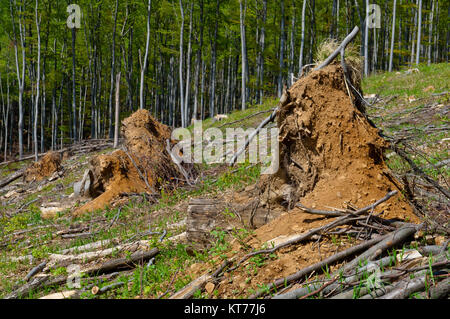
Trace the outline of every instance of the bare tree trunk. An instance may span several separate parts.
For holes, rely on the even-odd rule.
[[[260,32],[260,48],[258,57],[259,71],[259,104],[263,104],[264,86],[264,61],[265,39],[265,30],[267,15],[267,0],[263,0],[262,24]]]
[[[146,45],[146,49],[143,63],[142,64],[141,70],[140,85],[140,109],[144,109],[144,80],[145,74],[147,69],[149,48],[150,36],[150,22],[151,4],[151,0],[148,0],[147,13],[147,30]]]
[[[410,64],[412,65],[414,62],[415,44],[414,46],[416,36],[417,24],[417,10],[419,2],[419,0],[416,0],[416,9],[414,17],[413,30],[414,30],[412,34],[411,41],[411,57]],[[414,10],[413,8],[412,10]]]
[[[299,65],[299,77],[301,73],[303,66],[304,47],[305,37],[305,18],[306,4],[307,0],[303,0],[302,15],[302,25],[301,44],[300,48]]]
[[[393,9],[393,19],[392,28],[391,43],[390,50],[389,67],[388,71],[391,72],[392,72],[393,62],[394,41],[395,41],[395,32],[396,14],[396,4],[397,0],[394,0]]]
[[[8,123],[9,119],[10,101],[10,92],[9,71],[9,56],[7,59],[6,69],[7,85],[7,91],[6,108],[6,112],[4,112],[5,135],[4,138],[4,161],[6,161],[8,144]],[[2,95],[3,97],[3,93],[2,91]]]
[[[422,17],[422,0],[419,0],[419,5],[418,22],[417,26],[418,28],[417,45],[416,62],[417,66],[420,62],[420,57],[421,41]]]
[[[281,27],[280,34],[280,49],[279,66],[278,87],[278,97],[280,98],[283,92],[283,77],[284,61],[285,39],[285,11],[284,0],[281,0],[281,24],[280,29]]]
[[[75,142],[77,139],[77,126],[76,107],[76,67],[75,60],[76,62],[75,55],[75,47],[76,31],[74,27],[72,30],[72,103],[73,125],[73,138]]]
[[[37,72],[36,95],[36,96],[33,131],[34,131],[34,141],[35,159],[36,163],[38,160],[38,155],[39,151],[37,134],[38,118],[39,103],[40,87],[40,71],[41,49],[40,26],[40,18],[38,18],[38,0],[36,0],[35,13],[35,19],[37,31],[38,45],[38,49]]]
[[[209,114],[211,118],[214,117],[215,113],[216,85],[216,73],[217,65],[216,67],[217,53],[217,39],[218,29],[219,9],[220,2],[218,0],[216,2],[216,14],[215,23],[214,36],[211,56],[212,54],[211,61],[211,74],[210,83],[211,81],[210,87]]]
[[[194,6],[193,1],[191,4],[190,12],[190,16],[189,37],[188,43],[187,62],[186,83],[185,97],[184,116],[185,121],[185,125],[188,126],[189,110],[188,111],[189,102],[190,80],[191,58],[191,51],[192,33],[193,4]]]
[[[432,46],[433,36],[433,24],[434,16],[435,2],[436,1],[432,0],[432,6],[430,15],[429,32],[429,37],[428,56],[428,65],[432,64],[431,63],[432,50],[433,44]]]
[[[200,52],[201,60],[201,71],[202,77],[201,75],[200,94],[200,115],[201,113],[200,119],[203,120],[204,118],[204,98],[205,76],[205,71],[206,66],[205,63],[203,56],[203,42],[204,20],[204,4],[203,0],[201,0],[200,5],[200,11],[201,9],[200,16],[200,48],[201,54]]]
[[[179,71],[180,93],[180,101],[181,123],[182,127],[186,127],[184,113],[185,115],[184,108],[185,105],[184,100],[184,92],[183,71],[183,63],[184,59],[183,46],[183,42],[184,28],[185,18],[183,5],[182,0],[179,0],[180,6],[181,19],[180,36],[180,42],[179,47],[180,51],[179,60]]]
[[[364,47],[364,75],[367,76],[369,75],[369,63],[368,48],[369,28],[368,22],[369,16],[369,0],[366,0],[366,13],[365,28]]]
[[[241,93],[242,97],[241,102],[241,106],[242,110],[246,110],[246,93],[247,89],[246,88],[246,76],[247,78],[246,72],[247,68],[246,63],[247,62],[246,55],[246,43],[245,26],[246,4],[246,0],[239,0],[240,6],[240,25],[241,41],[242,75],[242,91]],[[243,5],[242,1],[245,1],[245,4]]]
[[[289,77],[288,82],[289,80],[288,86],[291,87],[294,81],[294,67],[295,37],[296,12],[295,3],[293,3],[291,22],[290,44],[289,63]]]
[[[21,14],[18,14],[19,18],[19,30],[20,40],[22,51],[22,69],[20,72],[19,65],[19,61],[16,35],[14,18],[13,11],[13,0],[10,0],[10,6],[12,22],[14,39],[14,46],[16,66],[16,70],[18,82],[19,92],[19,117],[18,124],[19,146],[19,159],[23,159],[23,100],[24,88],[25,74],[26,62],[25,39],[25,25],[22,26]],[[23,7],[20,11],[23,12]]]
[[[115,103],[115,119],[114,140],[114,146],[112,147],[117,148],[118,146],[119,135],[120,119],[120,84],[121,72],[117,72],[119,73],[116,76],[116,82]]]
[[[113,137],[112,110],[112,104],[114,85],[115,62],[115,40],[116,34],[117,18],[118,4],[118,0],[116,0],[114,15],[113,33],[112,36],[112,60],[111,65],[110,86],[109,100],[108,107],[108,130],[109,138]]]

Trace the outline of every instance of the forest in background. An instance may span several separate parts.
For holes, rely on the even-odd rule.
[[[95,139],[112,138],[114,134],[114,111],[116,104],[120,105],[120,119],[141,108],[149,109],[158,120],[171,126],[189,126],[192,119],[202,119],[263,103],[264,98],[281,96],[284,85],[289,87],[305,66],[313,63],[318,45],[326,39],[342,39],[357,25],[361,30],[355,42],[365,58],[364,73],[368,75],[380,71],[390,71],[415,64],[448,62],[449,23],[450,9],[448,1],[430,0],[379,0],[375,1],[361,0],[282,0],[278,1],[256,0],[178,0],[77,0],[81,15],[79,28],[70,29],[67,24],[69,1],[33,0],[2,0],[0,7],[0,159],[6,160],[17,155],[21,158],[27,153],[37,154],[88,138]],[[377,4],[380,9],[380,28],[366,28],[369,4]]]

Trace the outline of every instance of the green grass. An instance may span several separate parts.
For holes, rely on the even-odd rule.
[[[203,126],[203,130],[214,127],[219,127],[223,126],[221,131],[225,131],[227,127],[239,127],[245,129],[257,126],[262,120],[270,115],[269,110],[276,107],[278,103],[278,99],[271,97],[265,99],[262,105],[251,105],[245,110],[236,110],[229,114],[227,114],[228,118],[220,121],[216,121],[210,118],[206,119],[202,122]],[[268,113],[262,113],[252,117],[245,119],[253,114],[265,111]],[[192,131],[193,129],[193,124],[187,128]],[[241,121],[238,123],[227,125],[228,124],[236,121]]]
[[[439,64],[433,64],[429,66],[424,64],[418,66],[420,73],[405,74],[406,68],[399,71],[402,74],[397,74],[397,72],[383,73],[371,76],[363,80],[363,90],[365,94],[379,94],[382,96],[390,96],[397,95],[406,97],[407,96],[414,96],[417,98],[421,98],[428,97],[432,92],[424,92],[424,89],[430,86],[434,87],[436,93],[449,91],[450,65],[446,63]]]

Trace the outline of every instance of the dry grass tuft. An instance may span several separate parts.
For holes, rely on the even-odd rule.
[[[360,51],[358,46],[352,43],[349,43],[345,51],[345,61],[349,68],[351,79],[354,84],[358,87],[360,86],[362,79],[363,65],[364,57],[360,56]],[[319,46],[316,53],[315,60],[315,65],[320,65],[329,56],[337,49],[340,43],[334,39],[327,39],[322,42]],[[340,63],[340,56],[335,61],[335,63]]]

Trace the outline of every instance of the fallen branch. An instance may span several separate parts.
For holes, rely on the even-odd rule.
[[[0,181],[0,189],[4,187],[18,179],[24,175],[26,169],[24,168],[10,175],[4,179]]]
[[[450,192],[446,189],[441,186],[434,180],[422,171],[408,156],[404,151],[398,148],[395,144],[391,144],[392,149],[403,159],[408,163],[415,173],[432,185],[443,194],[448,198],[450,199]]]
[[[42,263],[35,267],[25,276],[24,280],[27,281],[28,281],[34,276],[38,273],[42,271],[45,267],[47,263],[48,262],[42,262]]]
[[[306,233],[304,233],[294,237],[289,240],[278,245],[270,249],[261,250],[250,253],[246,255],[233,267],[228,270],[231,271],[237,268],[245,261],[251,257],[261,254],[270,254],[282,248],[292,245],[297,244],[301,242],[310,239],[314,235],[330,229],[334,227],[339,226],[355,219],[355,218],[349,218],[346,216],[342,216],[345,218],[341,218],[326,225],[313,229]],[[357,219],[361,219],[362,218],[356,218]]]
[[[114,270],[121,269],[134,268],[135,264],[141,261],[145,261],[152,258],[159,253],[159,248],[154,248],[149,251],[138,251],[134,253],[128,258],[120,258],[108,261],[102,264],[101,266],[93,268],[83,272],[89,275],[97,275],[110,272]]]
[[[200,288],[213,278],[212,277],[209,273],[201,276],[196,279],[177,292],[168,299],[190,299],[198,289],[202,289]]]
[[[372,247],[349,263],[344,266],[344,267],[339,271],[343,273],[350,269],[354,268],[361,262],[365,260],[371,261],[376,259],[384,251],[396,245],[403,243],[407,238],[411,236],[423,226],[423,224],[419,225],[409,225],[405,226],[394,232],[388,235],[389,236],[376,245]]]
[[[345,250],[339,253],[329,257],[322,261],[315,264],[309,266],[295,273],[284,278],[278,279],[272,283],[268,285],[268,291],[281,286],[301,279],[314,271],[320,270],[324,267],[332,264],[342,260],[354,254],[364,250],[378,243],[388,236],[380,236],[380,237],[367,241],[355,246]],[[253,295],[248,298],[252,299],[257,298],[263,294],[264,294],[266,290],[260,290]],[[287,294],[283,294],[275,297],[274,299],[285,299],[288,293],[290,296],[293,292],[288,292]],[[316,285],[314,289],[319,289],[321,285]]]
[[[94,260],[106,257],[114,253],[123,251],[134,252],[143,248],[148,247],[148,241],[139,241],[131,243],[120,245],[115,247],[102,250],[98,251],[82,253],[78,255],[70,255],[52,254],[49,256],[49,260],[48,264],[46,268],[49,269],[59,266],[60,267],[75,263],[80,262],[86,263]]]
[[[427,292],[423,292],[419,294],[420,297],[430,299],[439,299],[444,298],[449,295],[450,289],[450,278],[446,278],[448,279],[443,280],[436,285],[431,287],[428,290],[428,294]]]
[[[331,285],[336,282],[339,277],[337,275],[334,279],[321,286],[320,288],[306,295],[301,297],[300,299],[306,299],[315,295],[319,293],[325,289],[327,287]]]
[[[236,121],[230,122],[225,123],[217,127],[219,129],[229,125],[235,124],[246,120],[250,118],[254,117],[260,114],[269,113],[267,112],[272,112],[276,109],[273,108],[273,109],[262,111],[251,114],[250,115],[245,117],[241,119]]]

